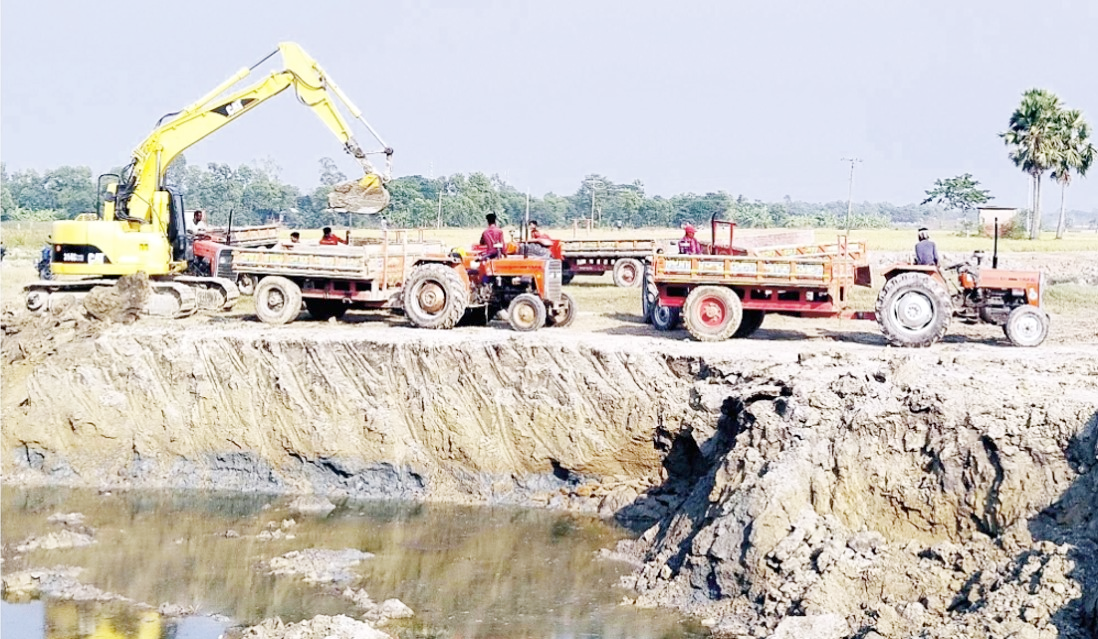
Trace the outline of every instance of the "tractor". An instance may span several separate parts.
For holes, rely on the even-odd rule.
[[[875,315],[881,330],[891,344],[899,346],[929,346],[944,336],[953,317],[970,324],[982,322],[1002,326],[1008,340],[1015,346],[1033,347],[1043,343],[1049,331],[1049,317],[1043,309],[1044,275],[1036,271],[1003,270],[998,268],[998,232],[996,224],[995,245],[989,268],[984,264],[988,256],[982,251],[976,251],[968,260],[947,266],[943,270],[956,272],[957,280],[951,295],[946,278],[938,267],[907,264],[896,264],[884,270],[885,283],[876,300]]]
[[[545,256],[540,254],[540,246],[512,244],[502,247],[476,247],[470,252],[454,250],[448,263],[435,261],[420,263],[410,272],[403,286],[401,305],[406,318],[416,327],[444,329],[459,325],[482,326],[501,313],[515,331],[529,332],[547,326],[566,327],[575,320],[576,308],[574,299],[562,290],[561,244],[555,240]]]

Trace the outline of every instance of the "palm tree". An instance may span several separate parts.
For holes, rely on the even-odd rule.
[[[1030,239],[1039,238],[1041,223],[1040,203],[1042,175],[1053,167],[1059,148],[1055,128],[1062,108],[1059,98],[1050,92],[1042,89],[1032,89],[1025,92],[1021,103],[1011,116],[1008,130],[1000,134],[1006,145],[1013,147],[1008,155],[1014,164],[1030,175],[1034,185],[1033,194],[1032,218],[1030,222]]]
[[[1062,112],[1057,120],[1056,132],[1060,148],[1050,177],[1061,184],[1061,205],[1056,234],[1056,239],[1062,239],[1066,226],[1065,195],[1066,188],[1070,183],[1073,171],[1083,178],[1095,160],[1096,148],[1089,140],[1090,128],[1079,110],[1067,110]]]

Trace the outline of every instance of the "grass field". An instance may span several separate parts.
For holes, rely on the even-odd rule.
[[[1078,231],[1066,234],[1064,239],[1056,240],[1053,232],[1045,232],[1039,240],[1000,240],[1000,252],[1029,252],[1098,251],[1098,234],[1093,231]],[[676,238],[681,236],[681,230],[668,228],[618,229],[598,229],[574,232],[569,229],[546,229],[552,237],[560,239],[655,238]],[[2,222],[0,226],[0,236],[7,248],[40,248],[50,233],[50,222]],[[911,251],[916,241],[915,231],[910,229],[853,230],[850,235],[853,240],[865,240],[871,250],[892,252]],[[968,252],[978,249],[991,250],[992,242],[989,238],[962,237],[951,231],[931,231],[931,236],[941,252]],[[478,240],[481,229],[444,228],[440,229],[426,228],[421,231],[424,238],[440,240],[454,246],[469,246]],[[828,241],[840,235],[841,231],[833,229],[814,229],[815,236],[819,242]],[[791,229],[737,229],[737,233],[747,236]],[[303,239],[318,239],[321,234],[319,229],[301,229]],[[379,236],[381,232],[377,230],[354,229],[353,236]],[[709,240],[709,232],[703,227],[699,232],[700,239]],[[341,235],[347,228],[334,227]],[[281,235],[288,237],[290,230],[286,228]],[[517,229],[509,228],[510,233],[517,233]],[[418,229],[410,235],[418,237]]]

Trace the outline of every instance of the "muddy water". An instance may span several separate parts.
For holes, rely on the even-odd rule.
[[[630,593],[614,585],[629,566],[596,557],[599,548],[611,548],[626,532],[595,519],[541,511],[378,502],[348,502],[326,515],[302,515],[289,509],[289,500],[275,497],[173,492],[98,493],[56,489],[3,489],[4,574],[32,567],[80,566],[80,582],[156,607],[166,603],[193,609],[195,614],[168,618],[121,603],[4,602],[3,637],[86,637],[100,628],[113,628],[117,636],[131,639],[166,636],[213,639],[228,628],[278,616],[288,622],[323,614],[361,616],[362,611],[339,595],[344,585],[312,585],[292,576],[267,576],[259,567],[262,562],[294,550],[354,548],[376,555],[353,569],[352,587],[365,589],[375,602],[397,597],[417,613],[410,621],[391,622],[386,631],[398,637],[703,637],[704,629],[673,614],[619,604]],[[14,548],[28,538],[58,531],[61,525],[46,522],[50,514],[82,512],[85,526],[94,529],[95,544],[83,548],[18,552]]]

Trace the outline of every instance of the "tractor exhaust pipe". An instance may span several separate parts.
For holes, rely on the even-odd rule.
[[[993,252],[992,269],[997,269],[998,263],[998,250],[999,228],[998,217],[994,217],[994,223]]]

